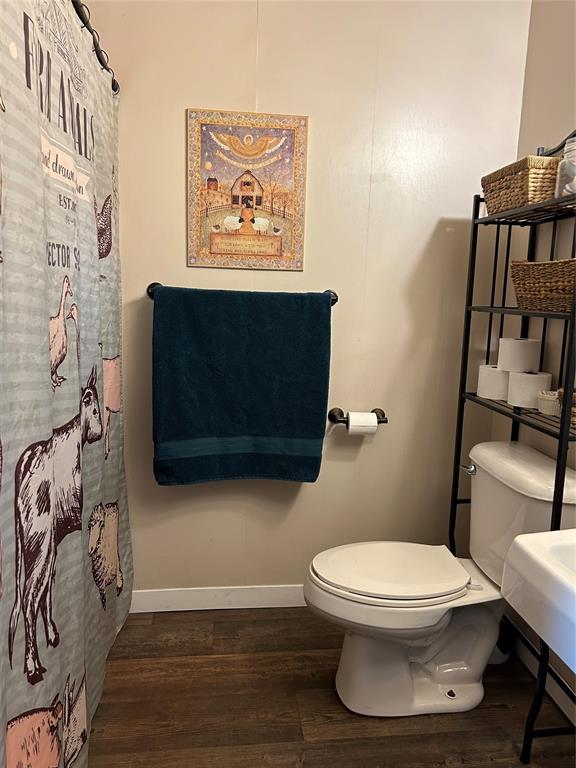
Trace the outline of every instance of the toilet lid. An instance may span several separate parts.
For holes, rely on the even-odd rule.
[[[434,546],[403,542],[363,542],[333,548],[316,555],[311,564],[314,572],[321,580],[332,586],[361,595],[400,600],[415,600],[449,595],[460,591],[470,582],[470,575],[445,546]]]

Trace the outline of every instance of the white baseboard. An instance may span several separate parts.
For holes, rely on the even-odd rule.
[[[549,674],[546,685],[546,691],[552,699],[572,723],[575,723],[576,711],[575,706],[567,695],[557,683],[553,679]],[[515,644],[514,650],[517,656],[532,674],[536,677],[538,669],[538,663],[535,658],[525,646],[518,639]]]
[[[186,611],[216,609],[291,607],[305,606],[302,584],[292,585],[269,585],[160,589],[134,590],[130,613],[173,611]]]

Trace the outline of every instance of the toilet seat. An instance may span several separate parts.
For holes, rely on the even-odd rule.
[[[361,603],[386,607],[398,607],[417,608],[442,604],[458,599],[467,593],[471,575],[450,552],[445,546],[433,546],[413,543],[384,541],[380,542],[364,542],[337,547],[320,553],[314,558],[310,566],[310,578],[318,587],[342,598]]]

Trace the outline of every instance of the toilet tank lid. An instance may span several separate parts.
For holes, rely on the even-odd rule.
[[[556,461],[543,453],[527,445],[517,442],[486,442],[475,445],[471,450],[469,455],[472,462],[512,489],[528,497],[548,502],[553,500],[555,480]],[[564,499],[564,504],[576,504],[576,471],[566,468]]]

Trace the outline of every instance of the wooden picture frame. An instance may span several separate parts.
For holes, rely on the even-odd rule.
[[[308,117],[301,116],[215,110],[187,109],[187,264],[191,267],[206,267],[303,271]]]

